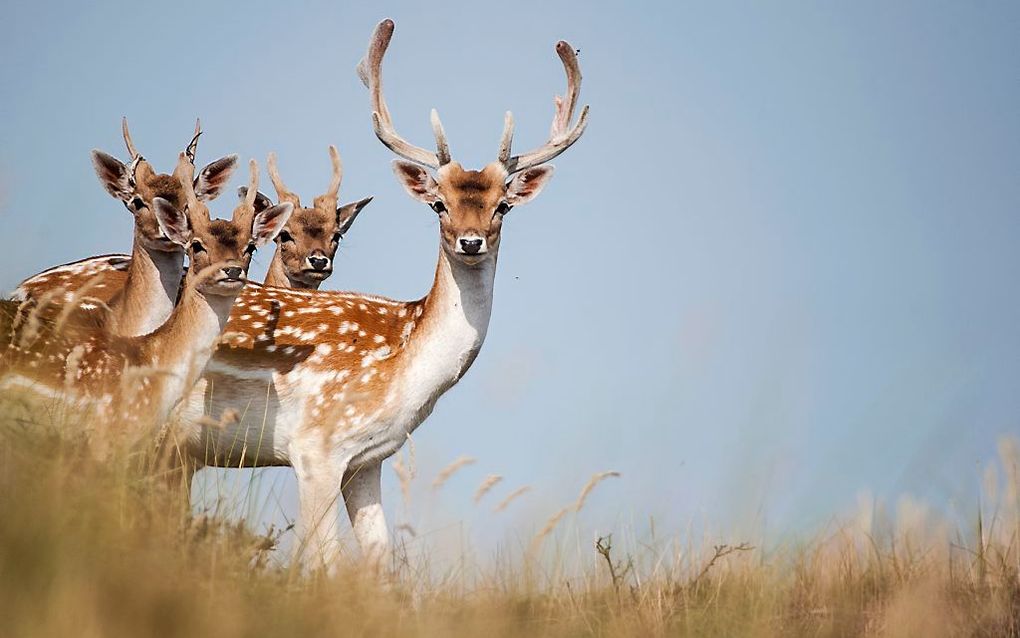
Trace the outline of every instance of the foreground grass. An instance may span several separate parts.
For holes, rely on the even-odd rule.
[[[765,552],[747,545],[657,551],[651,556],[622,556],[609,538],[599,539],[576,574],[545,568],[536,550],[465,581],[430,578],[406,557],[398,561],[397,574],[386,586],[363,574],[353,559],[332,576],[301,573],[274,550],[279,532],[256,534],[244,524],[192,515],[165,479],[147,473],[144,455],[123,455],[99,464],[78,444],[40,428],[40,415],[5,408],[0,417],[0,636],[348,636],[582,636],[1020,636],[1020,585],[1018,579],[1017,467],[1015,453],[1003,454],[1006,485],[992,514],[977,520],[972,535],[939,533],[906,525],[878,537],[847,526],[801,547]]]

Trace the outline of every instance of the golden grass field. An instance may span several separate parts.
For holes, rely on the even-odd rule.
[[[447,569],[431,561],[427,545],[412,553],[397,546],[393,575],[382,582],[360,571],[355,550],[333,575],[302,573],[276,545],[290,530],[255,531],[248,521],[193,514],[164,478],[151,474],[146,453],[121,453],[100,464],[71,436],[58,434],[53,423],[69,421],[59,410],[27,409],[10,395],[2,397],[2,443],[0,447],[0,636],[417,636],[1020,636],[1020,476],[1016,440],[1003,439],[998,462],[989,467],[979,515],[964,529],[934,520],[906,502],[880,526],[876,511],[865,513],[806,542],[761,548],[754,538],[742,544],[695,546],[690,538],[661,539],[620,549],[606,536],[569,550],[565,540],[575,511],[602,476],[596,475],[574,503],[555,513],[523,551],[468,569]],[[433,479],[439,485],[466,462],[461,461]]]

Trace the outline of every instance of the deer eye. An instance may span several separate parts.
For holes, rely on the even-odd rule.
[[[341,240],[343,237],[342,233],[336,232],[333,237],[331,241],[335,244],[338,244]]]
[[[281,243],[290,242],[294,241],[293,237],[285,230],[283,230],[278,234],[278,238]]]
[[[495,210],[495,214],[504,215],[511,210],[512,206],[510,206],[507,202],[503,201],[498,204]]]
[[[244,253],[246,255],[253,255],[256,251],[257,246],[254,241],[250,241],[246,247]]]
[[[192,241],[191,246],[192,251],[195,253],[205,252],[205,246],[197,239]]]
[[[445,204],[441,201],[438,200],[430,205],[431,207],[436,213],[441,214],[447,211]]]

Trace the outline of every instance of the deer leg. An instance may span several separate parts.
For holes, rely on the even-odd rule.
[[[343,478],[342,488],[345,504],[353,527],[354,533],[365,559],[377,573],[390,567],[390,539],[381,502],[381,461],[348,469]]]
[[[341,497],[341,481],[347,464],[338,462],[324,453],[301,451],[293,456],[293,466],[297,476],[300,507],[298,526],[298,542],[295,547],[295,558],[303,563],[304,568],[309,570],[321,568],[332,569],[340,552],[340,541],[338,531],[338,502]]]

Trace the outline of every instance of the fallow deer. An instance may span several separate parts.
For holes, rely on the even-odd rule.
[[[89,258],[49,269],[22,282],[12,297],[26,303],[23,312],[47,312],[37,304],[58,306],[59,302],[69,300],[75,290],[79,296],[87,293],[92,303],[86,304],[86,311],[106,310],[94,301],[103,302],[110,310],[102,319],[113,333],[124,336],[134,336],[148,333],[160,326],[171,313],[180,288],[185,249],[166,236],[157,220],[153,202],[159,197],[176,207],[185,205],[185,194],[179,178],[184,168],[179,163],[172,175],[156,173],[151,164],[136,150],[125,117],[122,122],[122,132],[130,157],[128,165],[99,150],[92,150],[92,160],[96,173],[107,192],[122,202],[134,218],[134,237],[131,255],[108,255]],[[228,155],[205,166],[193,182],[193,188],[199,201],[207,203],[219,195],[236,167],[237,155]],[[201,128],[197,121],[195,132],[185,152],[192,174]],[[82,289],[100,272],[104,273],[86,290]],[[121,281],[106,272],[111,270],[122,273]]]
[[[497,160],[480,171],[466,170],[452,160],[441,124],[433,111],[437,153],[411,145],[396,133],[382,94],[381,63],[394,29],[392,20],[379,24],[360,72],[370,91],[376,134],[383,143],[407,161],[395,161],[396,175],[413,197],[429,205],[440,218],[440,250],[433,287],[423,299],[407,302],[348,292],[288,290],[250,286],[237,301],[221,345],[207,367],[205,375],[179,413],[180,436],[200,461],[221,466],[254,465],[292,465],[298,476],[301,532],[306,555],[329,563],[339,550],[335,510],[342,496],[364,554],[373,562],[385,561],[390,546],[380,496],[380,463],[399,449],[410,433],[430,414],[438,398],[461,378],[477,356],[487,332],[502,221],[511,208],[533,200],[550,178],[553,168],[544,164],[578,140],[587,123],[587,106],[571,126],[581,80],[576,54],[566,41],[555,45],[567,73],[567,94],[558,100],[549,140],[535,151],[511,156],[513,118],[508,112]],[[202,425],[228,409],[238,409],[247,417],[219,428]]]
[[[312,207],[302,207],[299,196],[288,189],[279,174],[275,154],[271,153],[267,159],[268,170],[279,201],[292,203],[295,209],[287,225],[275,239],[277,246],[265,280],[266,285],[286,288],[316,290],[333,272],[333,260],[342,239],[362,209],[371,201],[371,197],[341,206],[337,205],[342,176],[342,163],[336,147],[331,145],[329,151],[332,164],[332,179],[326,192],[314,199]],[[271,205],[271,200],[261,193],[256,196],[256,209]],[[246,196],[244,187],[238,190],[241,197]]]
[[[534,151],[511,156],[513,117],[507,112],[497,160],[480,171],[466,170],[453,160],[437,114],[432,115],[437,152],[411,145],[396,133],[382,94],[381,63],[395,26],[389,19],[378,24],[359,72],[370,91],[375,131],[382,143],[406,160],[394,162],[396,176],[414,198],[429,205],[439,218],[440,247],[433,285],[425,297],[408,303],[360,293],[287,289],[250,284],[236,300],[220,344],[202,376],[175,414],[175,437],[198,466],[293,466],[299,483],[301,556],[329,564],[338,553],[337,508],[342,497],[364,556],[375,565],[385,564],[390,543],[380,496],[381,462],[400,448],[410,433],[428,417],[440,396],[456,383],[473,363],[487,334],[502,221],[512,207],[532,201],[552,175],[552,167],[544,165],[579,139],[587,124],[587,105],[571,126],[582,78],[574,50],[562,40],[555,46],[567,75],[567,93],[557,99],[549,140]],[[228,410],[240,410],[240,420],[221,419]]]
[[[191,266],[184,281],[180,300],[163,324],[147,334],[132,337],[117,335],[102,326],[87,332],[80,326],[66,333],[58,326],[49,332],[17,333],[4,354],[3,388],[21,388],[82,407],[93,412],[92,427],[132,426],[136,428],[161,424],[201,374],[227,322],[233,302],[246,283],[246,274],[254,249],[271,241],[285,224],[293,208],[289,202],[255,213],[254,200],[259,172],[253,159],[250,164],[249,196],[236,207],[231,220],[210,220],[208,208],[200,201],[194,178],[194,167],[188,153],[181,153],[175,174],[183,204],[177,205],[159,195],[151,199],[151,213],[165,240],[187,252]],[[102,447],[105,432],[93,432],[96,444]]]

